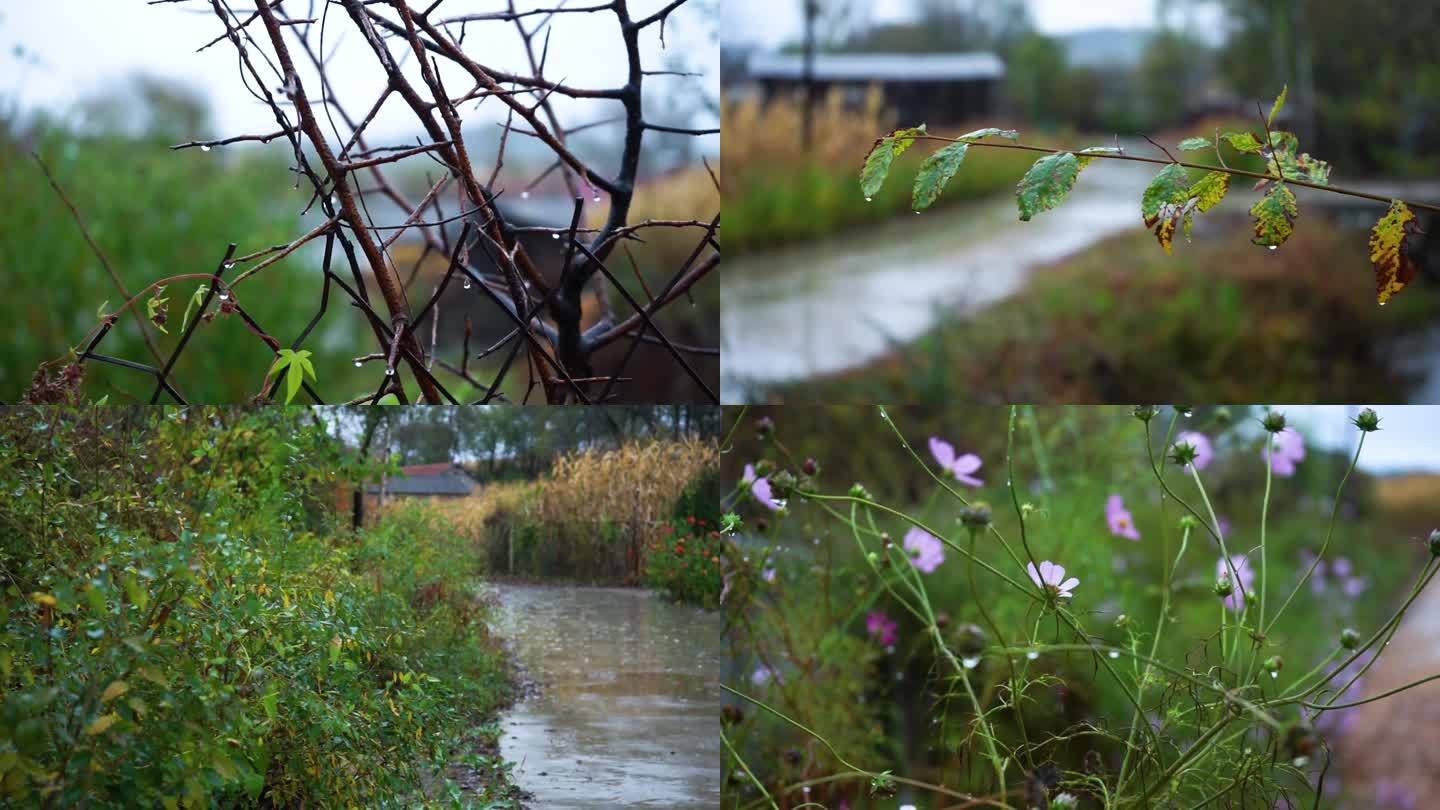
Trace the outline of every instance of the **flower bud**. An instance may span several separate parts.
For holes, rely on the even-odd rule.
[[[1188,442],[1178,442],[1171,448],[1171,460],[1177,465],[1182,467],[1191,464],[1195,459],[1197,454],[1197,450],[1195,446]]]
[[[935,624],[938,629],[944,629],[948,627],[951,621],[949,614],[943,611],[935,614]]]
[[[1286,419],[1282,412],[1272,410],[1267,412],[1261,421],[1265,430],[1271,433],[1278,433],[1282,431],[1286,428]]]
[[[768,478],[772,488],[772,497],[779,499],[785,499],[791,497],[797,482],[794,474],[787,470],[781,470]]]
[[[1157,408],[1153,405],[1136,405],[1132,411],[1134,416],[1143,422],[1147,423],[1157,414]]]
[[[977,501],[961,509],[959,515],[960,522],[967,527],[976,528],[983,528],[991,524],[992,512],[990,506],[985,502]]]
[[[1440,528],[1431,532],[1428,539],[1428,548],[1432,556],[1440,557]]]
[[[1114,621],[1114,627],[1123,629],[1129,625],[1130,619],[1127,614],[1120,614]]]
[[[772,419],[767,416],[762,416],[756,419],[755,424],[757,435],[762,440],[767,439],[773,435],[774,431],[774,425]]]
[[[852,485],[849,491],[850,497],[865,500],[871,500],[871,496],[867,489],[861,484],[857,482]]]
[[[1263,666],[1266,671],[1272,673],[1276,673],[1280,671],[1283,666],[1283,661],[1281,657],[1277,656],[1272,656],[1264,661]]]
[[[1213,413],[1213,417],[1216,423],[1220,425],[1229,425],[1233,420],[1233,413],[1229,407],[1221,406],[1214,409]]]
[[[1361,639],[1359,633],[1353,629],[1346,628],[1341,632],[1340,641],[1342,647],[1347,650],[1353,650],[1358,648]]]
[[[1358,413],[1353,422],[1358,429],[1363,432],[1371,432],[1378,431],[1380,419],[1374,410],[1370,408],[1364,408]]]
[[[958,626],[954,633],[953,638],[956,651],[963,657],[973,657],[978,656],[983,652],[985,645],[985,635],[983,629],[972,623],[966,623]]]
[[[1225,598],[1231,596],[1234,590],[1230,577],[1227,575],[1218,578],[1214,586],[1214,592],[1218,597]]]
[[[818,474],[820,467],[817,461],[812,457],[807,457],[801,465],[801,469],[804,474],[812,477]]]

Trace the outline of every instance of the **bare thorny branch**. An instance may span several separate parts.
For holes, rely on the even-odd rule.
[[[639,38],[646,28],[660,26],[687,0],[674,0],[648,16],[633,18],[626,0],[520,11],[511,0],[502,12],[434,19],[445,0],[431,0],[417,10],[404,0],[328,0],[292,18],[293,0],[254,0],[254,11],[237,11],[230,0],[148,0],[207,5],[226,31],[201,49],[229,40],[247,90],[270,109],[278,130],[177,144],[173,149],[202,148],[284,139],[289,145],[297,182],[307,182],[326,221],[292,241],[236,257],[236,244],[227,246],[217,268],[158,279],[102,320],[76,350],[79,363],[92,359],[155,376],[154,403],[164,394],[184,402],[169,375],[197,327],[217,315],[206,310],[217,297],[220,315],[237,314],[274,355],[283,348],[241,307],[238,291],[246,281],[313,240],[324,238],[324,285],[316,314],[288,348],[297,350],[326,314],[333,286],[365,317],[376,344],[357,353],[356,364],[381,360],[385,371],[374,393],[357,401],[374,402],[389,394],[408,402],[401,371],[409,370],[424,402],[457,401],[430,369],[437,365],[484,392],[481,403],[499,399],[502,384],[523,349],[530,380],[525,399],[538,389],[549,403],[610,401],[642,342],[662,346],[677,368],[712,403],[719,397],[685,355],[716,355],[718,350],[679,344],[666,335],[656,316],[719,267],[718,214],[709,221],[670,219],[629,222],[646,130],[702,135],[713,130],[685,129],[645,120],[644,78],[674,73],[643,68]],[[97,352],[121,314],[149,291],[184,277],[210,280],[199,315],[188,323],[171,355],[163,360],[152,343],[155,367]],[[536,139],[552,152],[556,162],[529,185],[558,170],[575,201],[573,219],[565,229],[513,226],[495,202],[506,191],[494,188],[510,133]],[[544,76],[551,24],[559,14],[613,14],[626,52],[627,79],[620,87],[587,90]],[[331,8],[342,10],[388,78],[374,103],[357,122],[329,91],[323,47]],[[637,301],[605,263],[617,246],[652,228],[691,229],[701,233],[688,257],[654,296],[641,280],[648,302]],[[497,305],[511,327],[505,337],[473,358],[469,356],[470,313],[465,313],[466,339],[457,363],[434,356],[440,297],[458,274],[464,288]],[[462,48],[468,25],[497,22],[514,27],[522,38],[530,74],[491,69]],[[507,108],[493,170],[483,180],[465,140],[459,103],[493,99]],[[614,176],[601,173],[571,150],[566,137],[585,128],[622,124],[621,152]],[[427,139],[402,146],[371,146],[365,134],[382,107],[397,98],[407,107]],[[428,158],[447,170],[418,204],[407,199],[384,173],[397,162]],[[566,128],[550,102],[554,95],[620,103],[623,116]],[[419,313],[412,313],[408,290],[427,256],[449,256],[448,266]],[[562,240],[564,258],[557,268],[540,267],[522,244],[520,235],[539,231]],[[406,232],[419,236],[424,250],[405,280],[387,250]],[[399,223],[379,225],[372,220],[366,200],[377,194],[409,213]],[[609,212],[599,228],[581,227],[587,192],[598,203],[601,192],[609,196]],[[613,371],[596,373],[594,354],[622,338],[631,342]],[[509,350],[493,381],[474,378],[469,361],[505,351]],[[474,86],[456,97],[442,82],[441,62],[463,71]],[[453,187],[461,214],[447,217],[440,212],[441,195]],[[296,64],[299,55],[319,74],[319,88],[306,85]],[[470,252],[479,249],[499,272],[482,272],[469,265]],[[616,317],[605,284],[613,285],[632,313]],[[586,321],[584,292],[593,286],[599,312]],[[281,380],[267,373],[262,396],[273,397]],[[336,244],[349,270],[348,282],[334,266]],[[443,225],[458,221],[462,227],[453,245]],[[225,271],[252,260],[255,264],[227,281]],[[371,279],[385,308],[382,314],[371,301]],[[415,83],[400,66],[411,62],[421,81]],[[322,400],[308,383],[303,388],[313,401]],[[333,115],[350,131],[342,135]],[[335,137],[327,138],[321,115]],[[540,54],[535,37],[543,30]]]

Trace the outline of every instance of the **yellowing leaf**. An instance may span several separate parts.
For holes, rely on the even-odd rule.
[[[1247,132],[1245,133],[1225,133],[1221,137],[1229,143],[1232,147],[1238,151],[1248,153],[1260,152],[1262,146],[1261,142],[1252,134]]]
[[[1273,103],[1272,107],[1267,118],[1267,124],[1273,124],[1275,117],[1283,106],[1285,102],[1288,91],[1288,84],[1282,86],[1282,90]]]
[[[1298,208],[1295,196],[1283,183],[1276,183],[1250,210],[1251,215],[1255,218],[1253,243],[1269,247],[1276,247],[1285,242],[1293,231],[1293,222],[1298,213]]]
[[[1215,171],[1208,173],[1198,181],[1192,185],[1189,191],[1190,196],[1196,200],[1196,209],[1201,212],[1207,211],[1222,200],[1228,190],[1230,175],[1223,172]]]
[[[1045,156],[1036,161],[1023,177],[1017,186],[1017,200],[1020,221],[1029,221],[1036,213],[1053,208],[1060,203],[1073,187],[1079,172],[1079,165],[1075,155],[1067,152]]]
[[[49,607],[55,607],[58,603],[55,597],[49,594],[40,592],[33,592],[30,596],[31,600],[39,604]]]
[[[98,735],[103,733],[116,723],[120,719],[117,714],[111,713],[102,716],[96,719],[85,728],[85,734],[93,736]]]
[[[106,687],[101,696],[101,703],[107,703],[117,697],[126,693],[129,688],[127,683],[122,680],[116,680]]]
[[[229,781],[238,778],[238,773],[233,763],[221,753],[215,753],[212,759],[212,767],[224,780]]]
[[[895,157],[897,157],[912,145],[917,136],[925,135],[925,125],[921,123],[919,127],[896,130],[889,135],[876,140],[862,167],[861,178],[862,193],[868,198],[874,196],[884,183]]]
[[[335,596],[333,590],[327,589],[324,595],[324,601],[328,604],[334,605],[335,600]]]
[[[1369,239],[1370,257],[1376,276],[1378,303],[1382,305],[1414,279],[1418,272],[1418,267],[1406,253],[1405,239],[1410,234],[1419,231],[1415,216],[1404,202],[1394,199],[1385,215],[1381,217],[1372,230]]]

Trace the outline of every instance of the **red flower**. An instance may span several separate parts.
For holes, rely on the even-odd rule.
[[[688,516],[687,518],[687,522],[692,525],[695,524],[696,520],[694,516]]]

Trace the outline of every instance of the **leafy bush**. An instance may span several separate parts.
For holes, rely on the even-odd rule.
[[[486,629],[487,608],[476,601],[466,547],[419,510],[397,510],[355,537],[336,527],[329,505],[336,485],[357,483],[374,472],[341,454],[337,442],[298,410],[46,409],[19,409],[0,416],[0,467],[8,496],[0,520],[8,527],[0,557],[0,678],[5,686],[0,737],[0,787],[11,802],[135,806],[412,804],[444,790],[443,769],[464,753],[466,731],[507,697],[502,654]],[[496,779],[492,798],[505,796],[504,779]]]
[[[719,569],[722,542],[720,534],[719,487],[719,470],[712,467],[695,479],[677,499],[672,517],[647,544],[644,563],[646,584],[668,594],[671,598],[711,608],[718,607],[721,588]]]

